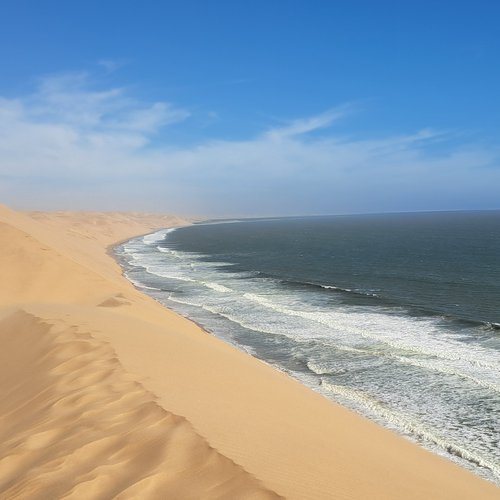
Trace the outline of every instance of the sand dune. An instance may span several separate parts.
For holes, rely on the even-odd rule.
[[[2,371],[10,376],[1,380],[2,402],[0,460],[0,490],[6,498],[192,498],[278,498],[267,491],[248,473],[212,448],[194,430],[188,421],[163,409],[151,394],[124,372],[112,347],[75,326],[51,325],[22,310],[10,315],[0,323],[0,341],[10,354]]]
[[[120,268],[105,251],[112,243],[162,227],[185,223],[182,219],[137,214],[19,213],[0,207],[0,343],[0,498],[54,499],[58,498],[261,499],[283,497],[301,499],[480,499],[499,498],[495,486],[324,399],[284,375],[206,334],[201,329],[139,293],[121,275]]]

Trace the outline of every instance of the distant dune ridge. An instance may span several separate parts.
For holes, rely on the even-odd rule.
[[[34,499],[82,498],[223,499],[474,499],[499,498],[497,487],[332,403],[261,362],[206,334],[197,326],[138,292],[121,274],[121,269],[107,252],[111,244],[161,228],[191,223],[189,219],[145,214],[44,212],[20,213],[0,205],[0,498]]]

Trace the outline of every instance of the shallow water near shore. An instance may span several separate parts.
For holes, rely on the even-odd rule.
[[[285,371],[318,392],[398,432],[490,480],[500,482],[499,420],[500,410],[500,211],[312,217],[219,222],[163,231],[129,241],[117,247],[116,253],[130,281],[165,305],[201,324],[207,331]]]

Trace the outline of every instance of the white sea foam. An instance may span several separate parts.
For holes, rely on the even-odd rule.
[[[244,297],[270,309],[285,315],[303,318],[326,326],[336,332],[345,335],[353,335],[377,341],[399,350],[430,356],[435,356],[450,361],[465,361],[476,366],[497,371],[500,369],[500,361],[497,356],[487,349],[456,341],[451,335],[446,335],[442,330],[438,331],[433,320],[417,320],[400,316],[390,316],[382,313],[365,311],[360,313],[337,310],[332,312],[291,309],[275,301],[264,296],[252,293],[245,293]],[[416,329],[420,334],[415,335]]]
[[[389,408],[381,402],[367,394],[359,390],[337,385],[322,381],[321,386],[330,393],[342,399],[346,399],[357,406],[362,408],[393,425],[398,429],[405,431],[410,435],[419,439],[431,442],[439,447],[442,451],[476,464],[482,467],[490,469],[494,475],[500,478],[500,466],[496,463],[478,453],[467,449],[463,446],[453,442],[447,438],[439,435],[437,431],[418,421],[402,413]]]
[[[137,251],[136,250],[136,249],[126,245],[124,245],[123,248],[123,252],[126,254],[131,254]]]
[[[169,248],[160,246],[156,246],[157,250],[162,253],[167,254],[177,259],[182,260],[191,260],[191,257],[187,256],[181,252],[176,251]]]
[[[140,282],[131,278],[130,276],[125,273],[125,275],[130,282],[136,287],[142,289],[146,289],[150,290],[161,291],[161,289],[159,288],[153,287],[143,284]]]
[[[326,289],[338,290],[339,291],[351,292],[353,290],[346,288],[342,288],[337,286],[329,285],[319,285],[321,288]]]
[[[159,246],[157,246],[156,249],[163,253],[167,253],[173,255],[174,255],[174,252],[168,248]]]
[[[148,266],[147,268],[146,266],[146,271],[150,274],[155,276],[173,280],[186,282],[191,283],[198,283],[198,281],[192,278],[186,276],[178,275],[174,275],[170,273],[161,271],[156,268],[152,266]]]
[[[184,275],[176,274],[166,271],[160,266],[151,266],[145,265],[144,268],[149,274],[164,278],[192,283],[198,285],[203,286],[212,290],[216,291],[220,293],[228,293],[233,291],[231,289],[221,284],[213,282],[200,280]]]
[[[347,370],[342,368],[336,369],[324,364],[316,363],[312,361],[308,361],[306,364],[309,369],[314,373],[318,375],[338,375],[343,374],[347,372]]]
[[[201,284],[215,291],[223,293],[229,293],[233,291],[233,290],[223,285],[213,282],[200,281]]]
[[[461,369],[449,364],[445,364],[439,359],[428,359],[404,356],[400,356],[390,353],[388,355],[402,363],[449,375],[460,377],[468,380],[478,385],[496,392],[500,392],[500,385],[498,382],[498,378],[496,373],[491,374],[491,380],[485,380],[479,378],[473,374],[465,372],[464,367]]]
[[[178,228],[170,228],[166,229],[163,229],[154,233],[149,234],[144,236],[142,239],[143,243],[147,245],[151,245],[160,241],[164,240],[166,235],[176,230]]]
[[[185,298],[180,298],[174,294],[170,294],[168,300],[181,304],[199,307],[208,312],[227,319],[233,323],[237,324],[246,329],[251,330],[257,333],[277,334],[279,333],[275,328],[274,330],[268,329],[262,324],[256,324],[250,317],[246,320],[239,315],[233,313],[231,309],[223,304],[216,305],[214,304],[208,304],[203,301],[189,300]]]

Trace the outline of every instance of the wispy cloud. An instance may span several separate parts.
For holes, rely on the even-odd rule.
[[[450,208],[478,208],[497,205],[500,198],[500,148],[496,145],[482,145],[462,142],[460,147],[452,146],[453,134],[426,128],[410,134],[392,135],[380,138],[353,137],[339,131],[341,119],[354,109],[345,105],[314,116],[296,119],[239,141],[206,139],[190,147],[183,147],[152,140],[162,130],[161,138],[169,138],[169,130],[190,117],[190,111],[167,102],[145,102],[134,98],[127,87],[98,88],[86,72],[44,77],[32,94],[9,99],[0,97],[0,195],[5,202],[27,207],[124,208],[184,211],[215,214],[317,213]],[[335,133],[328,128],[336,124]]]
[[[131,98],[126,88],[114,88],[103,90],[92,89],[89,74],[81,72],[48,77],[40,79],[37,91],[21,101],[24,105],[23,113],[26,117],[37,118],[41,121],[51,121],[65,124],[80,128],[90,128],[110,131],[123,129],[141,131],[150,133],[165,125],[181,121],[189,117],[190,113],[186,110],[177,108],[166,102],[144,103]]]
[[[343,117],[350,111],[350,106],[345,105],[338,108],[310,117],[293,120],[293,121],[281,127],[273,128],[266,133],[266,137],[272,140],[279,140],[287,137],[291,137],[309,133],[321,129],[329,127],[336,121],[337,121]]]
[[[121,166],[130,163],[129,155],[137,153],[149,143],[155,133],[163,127],[185,120],[191,115],[188,111],[164,102],[145,103],[132,98],[124,87],[101,90],[93,89],[89,76],[83,72],[40,78],[38,87],[33,94],[15,99],[0,99],[0,149],[1,169],[25,177],[42,172],[46,177],[65,176],[74,179],[85,178],[98,172],[105,173],[117,172]]]

